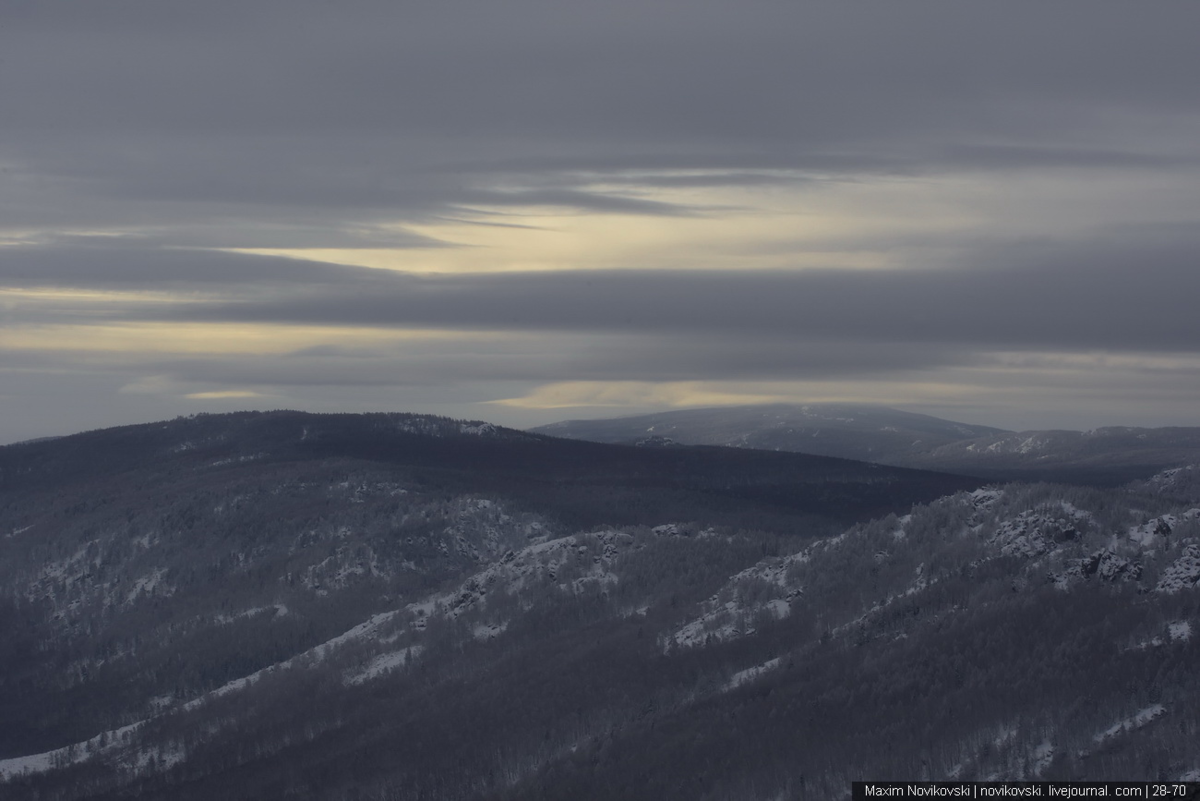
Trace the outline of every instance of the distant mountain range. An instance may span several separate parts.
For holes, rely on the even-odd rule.
[[[801,405],[770,405],[692,409],[610,419],[564,421],[532,429],[537,433],[601,442],[650,445],[661,444],[716,445],[817,454],[894,465],[970,474],[997,480],[1050,480],[1108,486],[1147,476],[1161,470],[1200,461],[1200,427],[1152,428],[1109,427],[1086,431],[1008,431],[990,427],[964,424],[880,406],[836,404]]]
[[[1180,467],[1116,489],[1014,484],[987,487],[970,478],[793,453],[652,443],[641,448],[558,439],[467,421],[417,415],[316,415],[277,412],[200,416],[0,447],[0,797],[6,799],[155,799],[177,801],[289,799],[840,799],[860,779],[1200,779],[1200,467]]]

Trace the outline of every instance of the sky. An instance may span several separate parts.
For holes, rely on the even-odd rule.
[[[6,0],[0,3],[0,443],[203,412],[261,409],[427,412],[517,426],[699,406],[775,402],[868,402],[1017,430],[1115,425],[1200,425],[1200,24],[1200,4],[883,2],[394,2],[304,0],[108,1]]]

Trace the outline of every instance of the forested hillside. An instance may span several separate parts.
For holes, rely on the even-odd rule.
[[[1112,491],[1042,484],[981,487],[962,479],[789,454],[710,448],[628,448],[562,441],[471,423],[405,415],[326,416],[276,413],[195,418],[0,449],[0,631],[9,645],[0,656],[0,790],[6,799],[841,798],[855,778],[1199,778],[1200,469],[1179,469]]]

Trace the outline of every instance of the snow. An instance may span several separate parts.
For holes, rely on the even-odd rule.
[[[1197,469],[1197,465],[1189,465],[1187,466],[1174,468],[1163,471],[1150,478],[1147,482],[1151,488],[1160,492],[1174,488],[1185,482],[1188,477],[1185,473]]]
[[[620,578],[614,573],[601,569],[601,565],[596,564],[589,573],[573,580],[572,585],[573,593],[577,595],[584,593],[591,586],[603,587],[617,584]]]
[[[724,689],[728,691],[753,681],[760,676],[777,668],[781,663],[781,658],[777,657],[756,666],[735,673],[726,684]]]
[[[55,580],[61,581],[67,578],[67,572],[84,572],[89,546],[95,543],[89,541],[68,558],[55,562],[48,563],[43,569],[41,575],[42,581]]]
[[[213,622],[218,625],[227,625],[236,621],[236,620],[248,618],[268,612],[273,612],[272,618],[285,616],[291,613],[287,606],[281,603],[277,603],[273,605],[251,608],[232,615],[218,615],[213,618]]]
[[[60,751],[53,751],[27,756],[0,760],[0,778],[6,779],[26,773],[38,773],[47,771],[54,767],[52,757]]]
[[[678,646],[689,647],[705,644],[709,639],[719,642],[754,633],[755,629],[750,621],[758,612],[766,610],[778,620],[787,617],[791,611],[790,602],[782,599],[774,599],[761,605],[741,606],[735,601],[729,601],[706,612],[698,618],[681,627],[671,638]]]
[[[1200,586],[1200,545],[1190,544],[1184,548],[1182,555],[1163,572],[1155,589],[1159,592],[1171,594],[1190,588]]]
[[[1049,518],[1031,511],[1020,514],[1017,518],[1004,521],[999,527],[990,542],[999,546],[1000,552],[1007,556],[1036,557],[1051,550],[1054,535],[1046,536],[1054,524]]]
[[[472,630],[472,634],[475,639],[483,641],[494,639],[506,630],[507,626],[507,622],[498,623],[476,624]]]
[[[736,613],[740,610],[736,602],[730,601],[718,608],[710,611],[680,628],[672,638],[676,644],[686,647],[701,645],[710,637],[717,641],[727,640],[744,633],[736,622]]]
[[[153,594],[170,595],[174,593],[174,588],[164,584],[162,580],[166,574],[166,569],[158,568],[151,573],[136,580],[133,587],[126,596],[126,604],[134,603],[142,594]]]
[[[1124,733],[1142,728],[1166,712],[1166,708],[1161,704],[1155,704],[1138,711],[1132,716],[1114,724],[1104,731],[1094,736],[1095,742],[1102,743],[1111,738]]]
[[[1155,518],[1141,525],[1131,526],[1128,530],[1128,538],[1143,548],[1153,548],[1158,544],[1160,537],[1165,536],[1173,529],[1176,521],[1175,517],[1171,515],[1165,515],[1159,518]]]
[[[749,621],[762,611],[768,612],[776,619],[783,619],[791,614],[791,600],[804,594],[804,588],[789,577],[791,567],[810,561],[811,548],[783,557],[770,557],[732,576],[718,593],[710,597],[701,606],[702,614],[681,627],[669,639],[681,646],[690,647],[704,644],[710,638],[719,642],[755,632]],[[778,588],[784,597],[753,603],[742,603],[739,590],[745,583],[765,582]]]
[[[1159,647],[1165,644],[1164,640],[1160,637],[1157,636],[1137,643],[1130,648],[1130,650],[1144,650],[1151,648]]]
[[[114,730],[105,732],[82,742],[38,754],[0,760],[0,779],[6,780],[27,773],[40,773],[59,767],[85,761],[103,753],[115,751],[128,743],[133,733],[145,723],[138,722]]]
[[[214,461],[209,463],[208,467],[216,467],[249,462],[265,458],[266,453],[258,453],[234,457],[230,457]]]
[[[1035,750],[1033,756],[1034,761],[1032,767],[1033,776],[1040,776],[1050,765],[1053,761],[1056,752],[1052,743],[1048,740],[1041,743]]]
[[[996,502],[1003,497],[1004,493],[1001,489],[994,487],[983,487],[970,493],[971,502],[976,508],[983,509],[989,508]]]
[[[999,728],[996,735],[993,740],[994,747],[999,748],[1016,737],[1018,733],[1018,727],[1005,725]]]
[[[1168,624],[1168,635],[1172,641],[1187,641],[1191,638],[1192,632],[1190,621],[1185,620],[1172,622]]]
[[[357,685],[382,676],[397,668],[405,666],[422,652],[423,647],[419,645],[414,645],[395,651],[378,655],[360,670],[348,673],[345,677],[345,684],[350,685]]]
[[[102,756],[142,774],[153,765],[156,769],[165,770],[182,761],[187,755],[181,747],[171,743],[132,751],[133,735],[144,725],[143,721],[129,725],[94,736],[88,740],[39,754],[0,760],[0,782],[24,775],[39,773],[91,760]]]
[[[1092,519],[1092,514],[1065,501],[1060,501],[1034,509],[1029,509],[1010,519],[1000,521],[996,532],[988,543],[998,546],[1002,555],[1030,558],[1037,557],[1052,550],[1057,539],[1075,539],[1081,536],[1075,524]]]
[[[1080,509],[1069,502],[1061,499],[1058,504],[1066,513],[1077,520],[1084,520],[1092,518],[1092,514],[1085,510]]]
[[[1022,454],[1026,454],[1043,448],[1046,444],[1044,440],[1036,436],[1025,439],[1017,447],[1017,451]]]
[[[786,600],[776,599],[768,602],[765,606],[777,619],[782,619],[788,617],[791,611],[791,606]]]
[[[174,702],[174,695],[170,693],[167,693],[151,698],[148,705],[155,710],[161,710],[171,706]]]
[[[145,749],[135,752],[132,757],[123,761],[137,772],[142,773],[148,772],[152,766],[158,770],[166,770],[183,761],[186,757],[186,753],[183,747],[168,745],[164,747]]]
[[[399,614],[399,609],[375,615],[343,633],[304,652],[240,678],[230,681],[218,688],[183,705],[184,710],[191,710],[199,707],[212,698],[218,698],[244,689],[277,670],[320,663],[329,657],[333,651],[349,643],[366,639],[381,639],[378,635],[381,627]]]
[[[400,612],[397,610],[376,614],[368,619],[345,632],[312,649],[308,652],[320,657],[324,657],[332,650],[352,641],[365,639],[377,633],[383,624],[393,619]]]

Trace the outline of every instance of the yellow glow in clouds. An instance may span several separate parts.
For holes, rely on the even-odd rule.
[[[431,330],[385,330],[369,328],[346,328],[220,323],[128,323],[122,324],[28,326],[5,329],[1,346],[8,350],[43,350],[143,353],[218,354],[281,354],[318,346],[353,347],[370,347],[416,340],[436,340],[479,339],[480,333]]]
[[[453,219],[406,225],[404,229],[447,243],[446,247],[391,249],[230,249],[237,252],[279,256],[418,273],[457,273],[607,269],[780,269],[827,268],[876,269],[894,265],[887,243],[913,234],[969,228],[978,221],[939,194],[935,185],[879,182],[869,185],[812,182],[766,189],[762,187],[680,190],[646,189],[629,198],[659,202],[679,213],[597,213],[542,206],[471,209]]]

